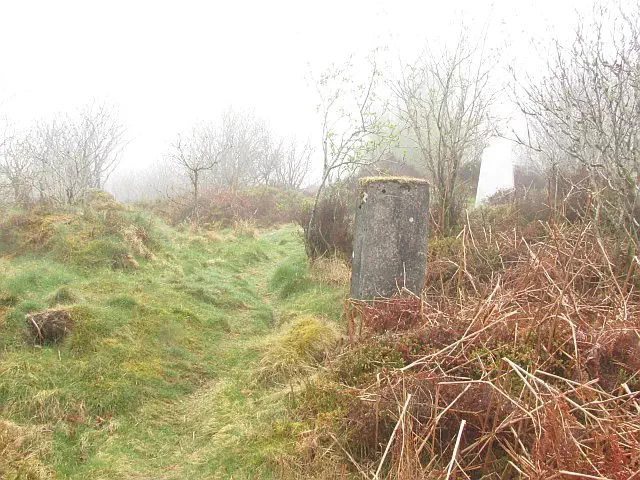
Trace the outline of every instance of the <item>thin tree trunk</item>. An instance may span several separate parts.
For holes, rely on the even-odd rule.
[[[194,173],[194,212],[196,221],[196,225],[198,228],[200,224],[199,201],[199,172],[196,170]]]
[[[328,172],[325,172],[321,183],[317,191],[314,199],[314,203],[312,208],[310,218],[308,223],[305,241],[305,247],[307,254],[308,258],[312,258],[314,252],[313,251],[310,239],[316,215],[320,197],[322,191],[325,185],[326,181],[328,177]]]

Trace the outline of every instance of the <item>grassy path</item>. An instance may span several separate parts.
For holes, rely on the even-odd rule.
[[[277,458],[294,447],[294,428],[287,416],[288,396],[286,390],[264,387],[255,381],[255,370],[261,351],[282,324],[302,313],[338,317],[343,290],[316,285],[307,277],[303,251],[294,227],[286,227],[251,238],[225,237],[213,240],[179,233],[164,227],[164,253],[154,262],[143,265],[135,274],[77,268],[47,258],[23,257],[0,260],[7,273],[0,281],[0,294],[5,298],[0,363],[0,421],[22,433],[29,447],[20,458],[0,458],[0,474],[21,468],[35,477],[92,478],[268,478],[278,475]],[[77,321],[72,336],[61,346],[34,348],[22,334],[24,313],[57,303],[50,299],[66,295]],[[277,269],[284,278],[284,288],[274,292],[269,284]]]

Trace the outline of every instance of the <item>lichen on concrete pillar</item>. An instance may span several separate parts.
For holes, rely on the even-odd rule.
[[[355,299],[366,300],[378,297],[390,297],[398,293],[404,288],[419,295],[424,285],[424,276],[427,258],[428,219],[429,207],[429,185],[426,180],[406,177],[365,177],[360,180],[360,189],[355,221],[351,290],[351,297]]]

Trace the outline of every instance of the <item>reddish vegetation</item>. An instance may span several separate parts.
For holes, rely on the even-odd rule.
[[[296,222],[305,203],[311,200],[305,195],[296,191],[279,189],[271,187],[263,187],[237,191],[223,190],[212,192],[205,192],[200,199],[201,222],[205,226],[214,227],[231,227],[237,221],[250,221],[261,227],[267,227]],[[182,198],[177,198],[170,202],[160,201],[151,204],[145,205],[173,225],[194,221],[193,201],[189,195]]]
[[[359,401],[350,401],[342,422],[352,457],[347,463],[367,464],[376,470],[389,447],[382,471],[394,478],[442,478],[449,469],[476,479],[492,473],[497,478],[640,478],[640,298],[636,291],[638,261],[632,241],[596,233],[591,224],[540,225],[536,228],[496,233],[468,225],[447,253],[433,251],[424,298],[399,297],[364,305],[352,305],[352,352],[385,345],[399,355],[402,363],[396,369],[381,368],[368,375],[360,375],[349,387]],[[399,415],[406,403],[406,414]]]

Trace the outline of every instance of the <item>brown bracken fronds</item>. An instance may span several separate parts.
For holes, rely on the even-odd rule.
[[[319,439],[329,431],[342,442],[339,450],[334,439],[325,444],[337,455],[344,452],[345,462],[366,478],[457,478],[602,479],[640,479],[640,298],[637,291],[635,246],[622,248],[620,239],[609,238],[588,224],[541,225],[527,235],[521,231],[477,232],[468,224],[447,256],[441,254],[439,262],[449,265],[445,271],[429,272],[423,297],[402,296],[366,304],[351,304],[347,317],[351,322],[351,344],[327,366],[336,384],[351,399],[340,402],[335,421],[326,421],[326,411],[317,422]],[[406,413],[399,417],[408,398]]]

